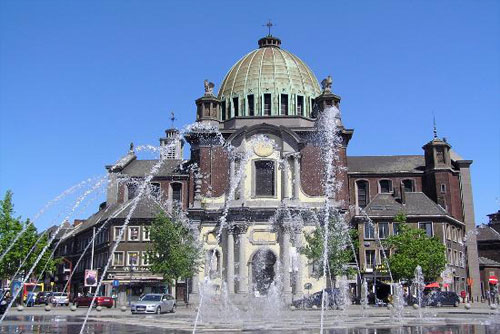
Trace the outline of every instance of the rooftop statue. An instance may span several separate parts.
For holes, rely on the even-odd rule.
[[[331,76],[329,75],[327,78],[323,79],[321,83],[322,87],[324,93],[331,93],[331,89],[333,81]]]
[[[209,80],[204,80],[204,84],[205,94],[207,96],[212,96],[213,94],[213,88],[215,87],[214,83],[207,81]]]

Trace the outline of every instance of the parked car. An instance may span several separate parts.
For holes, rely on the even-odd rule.
[[[0,314],[6,313],[5,312],[11,300],[10,297],[10,293],[5,291],[0,291]]]
[[[39,292],[36,296],[35,301],[35,305],[40,304],[44,304],[48,305],[49,303],[49,299],[52,295],[52,292]]]
[[[449,291],[432,291],[424,297],[424,305],[440,307],[446,305],[451,306],[458,307],[460,303],[460,299],[457,293]]]
[[[49,302],[55,306],[60,305],[64,305],[68,306],[69,304],[69,297],[67,293],[59,292],[54,292],[50,298],[49,297]]]
[[[100,306],[103,307],[111,308],[113,305],[113,300],[111,297],[101,296],[97,296],[95,299],[94,303],[94,307]],[[76,307],[84,306],[88,307],[92,304],[93,295],[87,295],[83,296],[80,296],[76,298],[75,297],[74,303]]]
[[[310,308],[314,306],[318,307],[322,307],[323,292],[327,293],[326,301],[325,302],[328,307],[333,308],[337,308],[345,304],[341,297],[340,290],[336,288],[333,289],[325,289],[315,293],[307,297],[293,301],[292,305],[297,308]]]
[[[138,301],[131,304],[131,310],[132,314],[141,313],[153,313],[160,314],[165,312],[169,312],[174,313],[176,310],[176,301],[174,297],[168,294],[146,294]]]

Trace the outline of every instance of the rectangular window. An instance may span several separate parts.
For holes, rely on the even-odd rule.
[[[297,96],[297,115],[304,116],[304,97],[302,96]]]
[[[160,183],[150,183],[150,192],[151,196],[157,199],[160,199],[160,195],[161,191]]]
[[[445,162],[444,155],[444,151],[442,147],[437,147],[436,150],[436,154],[437,162],[439,163],[443,163]]]
[[[446,226],[446,238],[447,240],[451,240],[451,227],[448,223]]]
[[[459,266],[461,267],[465,267],[465,261],[464,256],[462,252],[459,252]]]
[[[446,193],[446,184],[442,183],[441,184],[441,193],[444,194]]]
[[[417,224],[419,224],[419,228],[425,231],[427,235],[427,236],[432,237],[433,235],[432,222],[424,222],[420,223]]]
[[[402,181],[405,192],[414,192],[414,184],[413,180],[409,179]]]
[[[376,264],[376,259],[375,250],[365,250],[365,254],[366,268],[371,268],[371,269],[375,268]]]
[[[239,116],[239,101],[238,97],[234,97],[236,98],[233,98],[233,103],[234,115],[235,117]]]
[[[459,266],[458,252],[455,250],[454,253],[454,265]]]
[[[173,183],[172,185],[171,183],[172,193],[172,199],[173,201],[178,203],[182,202],[182,184],[178,183]]]
[[[390,180],[381,180],[379,181],[380,187],[380,192],[383,193],[391,193],[392,191],[392,181]]]
[[[400,232],[400,223],[398,223],[394,222],[393,225],[393,233],[394,235],[398,235]]]
[[[114,240],[117,240],[121,231],[122,227],[115,227],[114,230]],[[122,238],[123,240],[123,235]]]
[[[273,161],[265,160],[259,160],[255,162],[255,196],[261,196],[266,197],[275,196],[275,167]]]
[[[248,108],[248,115],[250,116],[254,116],[255,112],[254,95],[249,95],[247,96]]]
[[[271,94],[264,94],[264,115],[269,116],[271,115]]]
[[[130,200],[136,197],[138,189],[137,184],[138,183],[132,182],[127,184],[128,198]]]
[[[222,101],[221,106],[221,120],[225,120],[226,118],[226,102],[224,101]]]
[[[113,257],[113,266],[123,266],[124,264],[124,252],[114,252]]]
[[[143,226],[142,229],[142,240],[145,241],[150,241],[150,226]]]
[[[454,227],[452,227],[452,240],[455,242],[457,242],[457,229]]]
[[[374,228],[373,223],[364,222],[364,238],[367,239],[374,239],[375,237],[375,232]]]
[[[281,115],[288,115],[288,95],[286,94],[281,94]]]
[[[385,265],[385,259],[384,254],[384,250],[380,249],[379,252],[379,256],[377,260],[377,263],[380,265]],[[389,254],[387,253],[385,253],[386,256],[389,256]]]
[[[389,235],[389,223],[385,222],[380,222],[382,223],[378,223],[378,234],[380,239],[384,239],[388,237]]]
[[[138,266],[139,264],[139,252],[135,251],[132,251],[127,253],[127,265],[130,266]]]
[[[140,239],[140,227],[136,226],[132,226],[128,228],[128,240],[131,241],[139,241]]]
[[[142,264],[143,266],[147,266],[151,265],[150,259],[149,252],[144,251],[143,253],[142,251]]]

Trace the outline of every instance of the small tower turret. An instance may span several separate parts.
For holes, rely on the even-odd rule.
[[[197,108],[197,116],[196,120],[199,121],[218,122],[219,116],[219,112],[220,102],[218,98],[213,94],[213,89],[215,85],[207,80],[205,80],[204,83],[205,92],[203,96],[195,101]]]

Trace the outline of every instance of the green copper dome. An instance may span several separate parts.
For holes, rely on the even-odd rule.
[[[299,116],[310,117],[311,112],[312,100],[322,92],[315,76],[306,64],[293,54],[280,48],[281,40],[270,35],[259,40],[259,49],[252,51],[239,60],[229,71],[224,79],[217,96],[222,102],[221,120],[226,120],[234,117],[263,116]]]

